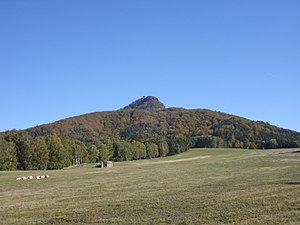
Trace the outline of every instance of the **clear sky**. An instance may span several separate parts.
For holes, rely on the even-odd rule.
[[[159,98],[167,107],[206,108],[237,115],[251,119],[265,121],[280,127],[300,131],[300,0],[294,0],[131,0],[47,0],[0,0],[0,92],[1,98],[0,121],[0,131],[16,128],[21,129],[52,122],[72,116],[98,111],[118,109],[143,96],[153,95]]]

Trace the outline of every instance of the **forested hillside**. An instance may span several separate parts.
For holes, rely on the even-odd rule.
[[[76,165],[85,162],[93,162],[110,159],[118,161],[147,158],[160,157],[179,153],[193,147],[227,147],[251,149],[286,148],[300,146],[300,133],[293,131],[276,127],[263,122],[252,121],[244,118],[210,110],[200,109],[189,110],[181,108],[166,108],[157,98],[150,96],[138,100],[121,110],[104,112],[98,112],[65,119],[54,123],[35,127],[22,131],[9,131],[1,134],[3,140],[0,143],[0,169],[56,169],[71,165]]]
[[[103,141],[108,139],[113,140],[119,139],[126,140],[133,140],[145,142],[156,142],[167,139],[171,137],[178,137],[189,136],[197,139],[204,136],[208,137],[212,136],[222,138],[228,147],[243,148],[272,148],[297,147],[300,139],[300,133],[289,130],[279,128],[263,122],[257,122],[234,116],[223,113],[200,109],[192,110],[188,110],[180,108],[171,108],[163,110],[155,111],[133,109],[94,113],[62,120],[51,124],[36,127],[26,130],[32,137],[54,134],[67,139],[78,140],[85,142]]]

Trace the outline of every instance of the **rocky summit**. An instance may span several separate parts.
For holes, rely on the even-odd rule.
[[[127,106],[122,109],[139,109],[151,111],[159,111],[165,109],[165,105],[164,104],[160,102],[158,98],[153,96],[149,96],[145,97],[145,96],[133,102]]]

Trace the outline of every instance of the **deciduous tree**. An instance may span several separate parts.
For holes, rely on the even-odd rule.
[[[5,141],[6,140],[0,140],[0,170],[14,170],[17,168],[17,164],[16,149],[14,143]]]
[[[43,170],[47,168],[49,161],[49,151],[48,147],[46,143],[46,138],[41,136],[39,136],[33,140],[31,147],[32,153],[32,169],[36,169]]]
[[[67,152],[62,143],[60,138],[55,134],[47,137],[47,144],[49,151],[49,163],[47,169],[61,169],[66,166],[67,156]]]

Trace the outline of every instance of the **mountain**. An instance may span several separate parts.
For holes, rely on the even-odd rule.
[[[165,109],[165,105],[158,100],[159,99],[153,96],[149,96],[145,97],[144,95],[144,97],[133,102],[127,106],[123,108],[124,110],[129,109],[139,109],[151,111],[157,111]]]
[[[300,133],[291,130],[279,128],[275,126],[259,121],[253,121],[240,117],[219,112],[203,109],[195,109],[189,110],[181,108],[167,108],[156,97],[148,96],[137,100],[122,109],[114,111],[98,112],[78,116],[58,121],[53,123],[30,128],[26,130],[32,137],[43,136],[50,134],[56,134],[62,138],[72,140],[79,140],[83,142],[91,142],[108,140],[134,140],[144,142],[157,142],[169,139],[173,137],[189,137],[202,142],[194,145],[200,147],[207,146],[206,141],[217,143],[221,140],[229,147],[242,148],[272,148],[295,147],[299,146],[300,142]]]
[[[0,133],[0,170],[59,169],[73,165],[77,165],[87,162],[94,162],[106,160],[119,161],[124,161],[160,157],[177,154],[186,151],[192,147],[219,148],[233,147],[231,148],[259,149],[300,147],[300,133],[291,130],[279,128],[270,124],[258,121],[253,121],[240,117],[219,112],[203,109],[166,108],[156,97],[148,96],[135,101],[122,109],[114,111],[98,112],[82,115],[35,127],[24,130],[13,130]]]

